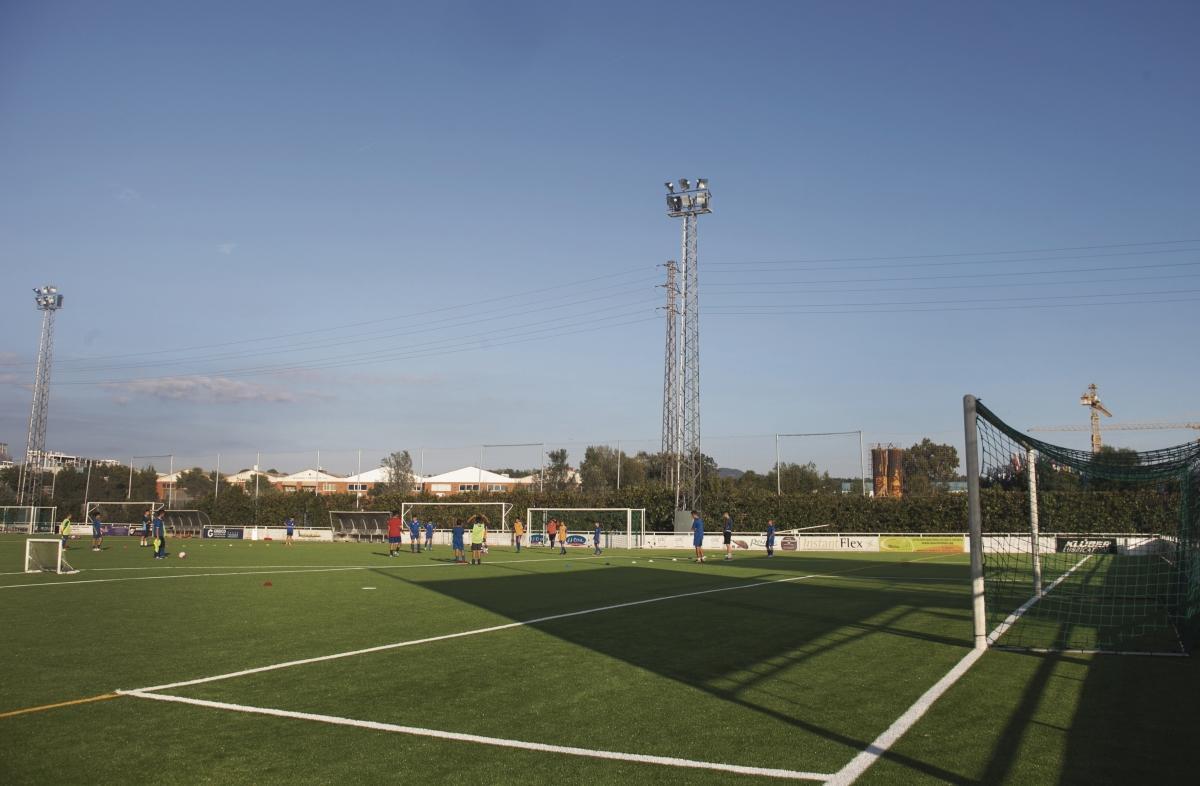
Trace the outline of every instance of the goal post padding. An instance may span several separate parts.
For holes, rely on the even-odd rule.
[[[25,557],[23,569],[26,573],[38,572],[71,573],[77,572],[67,562],[64,555],[61,539],[41,539],[31,538],[26,540]]]
[[[603,532],[615,538],[609,541],[614,547],[639,548],[644,541],[645,531],[645,508],[586,508],[564,507],[533,507],[526,510],[526,529],[532,535],[545,534],[547,525],[551,519],[566,524],[568,534],[591,535],[596,523],[600,523]]]
[[[1180,653],[1194,646],[1200,609],[1200,524],[1197,520],[1200,442],[1147,451],[1103,449],[1096,453],[1039,441],[1006,423],[970,395],[964,400],[966,433],[972,556],[982,604],[976,611],[976,635],[984,634],[987,646],[1035,650]]]

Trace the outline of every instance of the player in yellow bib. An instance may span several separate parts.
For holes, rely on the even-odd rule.
[[[520,554],[522,543],[522,538],[525,532],[524,526],[519,518],[514,521],[513,528],[513,542],[516,552]]]
[[[60,526],[61,546],[64,550],[68,548],[68,541],[71,530],[71,521],[69,515],[62,520]]]
[[[468,519],[473,523],[471,531],[471,565],[482,564],[483,549],[486,542],[486,520],[481,514],[477,514]]]

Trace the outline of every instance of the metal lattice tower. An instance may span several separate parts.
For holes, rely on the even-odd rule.
[[[42,475],[45,468],[45,443],[48,413],[50,372],[52,359],[54,316],[63,303],[63,297],[52,284],[34,290],[36,307],[43,312],[43,318],[25,458],[20,475],[17,501],[18,505],[30,504],[37,507],[41,502]]]
[[[677,510],[700,509],[702,461],[700,434],[698,251],[697,227],[699,215],[710,213],[711,194],[706,179],[689,180],[684,178],[678,181],[678,193],[675,184],[667,181],[668,216],[683,218],[681,247],[682,275],[681,307],[679,317],[679,345],[677,387],[678,472],[675,479]]]
[[[666,288],[666,332],[664,366],[662,427],[662,453],[667,460],[666,477],[672,488],[677,488],[675,480],[677,473],[677,458],[679,451],[678,411],[679,406],[678,389],[679,366],[678,343],[678,289],[677,278],[678,266],[672,259],[665,264],[667,272]]]

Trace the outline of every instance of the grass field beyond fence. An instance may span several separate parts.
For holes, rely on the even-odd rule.
[[[0,623],[4,676],[0,688],[0,783],[315,783],[348,782],[560,783],[607,782],[706,783],[777,782],[780,777],[820,782],[843,771],[968,654],[971,630],[966,555],[785,553],[692,563],[686,553],[572,550],[565,558],[543,548],[493,548],[483,566],[454,565],[447,549],[389,558],[383,545],[174,541],[169,548],[189,554],[156,563],[135,538],[110,538],[98,554],[77,539],[68,555],[78,575],[21,574],[24,537],[0,536]],[[1067,783],[1190,781],[1195,775],[1194,753],[1180,739],[1200,726],[1200,674],[1193,659],[988,652],[860,776],[858,783],[968,782]]]

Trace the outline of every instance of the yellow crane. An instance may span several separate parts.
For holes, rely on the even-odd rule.
[[[1137,423],[1119,423],[1101,426],[1100,413],[1112,418],[1111,412],[1102,404],[1097,391],[1097,386],[1093,383],[1088,388],[1086,392],[1080,396],[1080,404],[1090,408],[1090,426],[1076,425],[1050,426],[1038,426],[1027,429],[1031,432],[1038,431],[1091,431],[1091,440],[1092,452],[1098,452],[1102,446],[1101,432],[1121,430],[1200,430],[1200,423],[1186,422],[1177,423],[1163,422]]]

